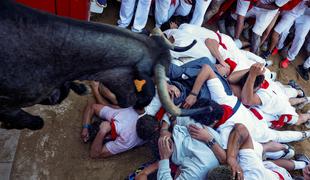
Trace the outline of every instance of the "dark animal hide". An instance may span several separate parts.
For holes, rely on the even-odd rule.
[[[88,22],[83,22],[55,16],[34,10],[15,3],[8,0],[0,0],[0,60],[1,64],[0,71],[0,120],[5,127],[10,128],[28,128],[33,130],[42,128],[44,123],[40,117],[33,116],[20,109],[37,104],[53,104],[60,103],[68,94],[74,80],[98,80],[103,82],[110,90],[116,94],[118,101],[122,107],[127,107],[135,104],[136,100],[136,92],[133,79],[150,79],[153,75],[153,68],[155,64],[159,63],[167,68],[170,62],[170,55],[168,47],[164,42],[162,37],[156,36],[148,37],[136,34],[124,29],[113,26]]]

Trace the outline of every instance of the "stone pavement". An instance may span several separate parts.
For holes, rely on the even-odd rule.
[[[9,180],[10,178],[11,170],[15,155],[20,134],[20,131],[18,130],[8,130],[2,129],[0,128],[0,174],[0,179],[3,180]]]

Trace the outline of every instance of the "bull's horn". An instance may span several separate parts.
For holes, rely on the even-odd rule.
[[[163,38],[165,43],[168,45],[169,49],[170,49],[177,52],[184,52],[192,48],[197,42],[198,41],[194,40],[193,41],[190,45],[183,47],[175,46],[169,41],[161,30],[161,29],[156,27],[152,30],[151,35],[152,36],[159,36]]]
[[[159,97],[163,107],[164,107],[166,111],[175,116],[187,116],[197,114],[206,113],[210,111],[212,111],[211,107],[206,107],[194,109],[182,109],[176,106],[171,100],[167,89],[167,85],[165,72],[165,68],[163,65],[159,64],[158,63],[155,67],[155,71],[156,81]]]

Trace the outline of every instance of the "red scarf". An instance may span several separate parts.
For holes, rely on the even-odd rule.
[[[214,127],[217,128],[223,124],[230,118],[233,113],[233,109],[229,106],[224,104],[220,106],[223,108],[224,112],[224,113],[220,120],[216,123]]]
[[[280,6],[280,11],[287,11],[291,10],[299,4],[302,0],[290,0],[290,1],[281,7]]]

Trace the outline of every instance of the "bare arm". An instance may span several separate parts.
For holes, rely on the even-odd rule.
[[[205,44],[210,51],[210,52],[212,55],[213,56],[218,60],[221,65],[226,66],[227,66],[227,65],[224,60],[224,59],[220,53],[219,48],[219,44],[216,40],[207,38],[205,41]]]
[[[97,134],[91,146],[90,153],[90,157],[93,158],[104,158],[113,155],[113,154],[109,152],[105,145],[103,145],[103,141],[107,133],[111,131],[111,127],[109,122],[104,121],[104,122],[101,123],[99,132]]]
[[[197,98],[194,94],[198,95],[200,91],[202,86],[205,82],[205,81],[216,78],[218,77],[216,75],[210,66],[208,65],[203,65],[203,66],[200,71],[196,79],[192,89],[191,94],[187,97],[183,106],[185,108],[190,108],[196,102]]]
[[[211,141],[215,138],[210,134],[210,133],[207,128],[200,128],[194,125],[189,125],[188,129],[191,136],[191,137],[204,142],[207,143]],[[224,149],[217,143],[213,144],[215,145],[209,146],[209,147],[213,152],[220,163],[221,164],[226,164],[226,153]]]
[[[245,69],[243,70],[242,70],[234,72],[230,75],[229,75],[227,79],[229,83],[234,84],[236,84],[249,70],[250,69]]]
[[[157,170],[159,166],[158,162],[156,162],[152,164],[142,170],[135,178],[137,180],[147,180],[147,176],[153,173]]]
[[[251,66],[249,75],[245,83],[244,87],[242,87],[241,96],[241,100],[243,104],[251,106],[252,105],[261,105],[262,103],[259,97],[254,91],[254,85],[256,77],[264,72],[263,68],[264,68],[263,64],[257,63]]]
[[[91,88],[94,96],[96,100],[99,104],[107,105],[111,104],[101,96],[98,89],[99,87],[99,82],[97,82],[93,81],[91,84]]]

